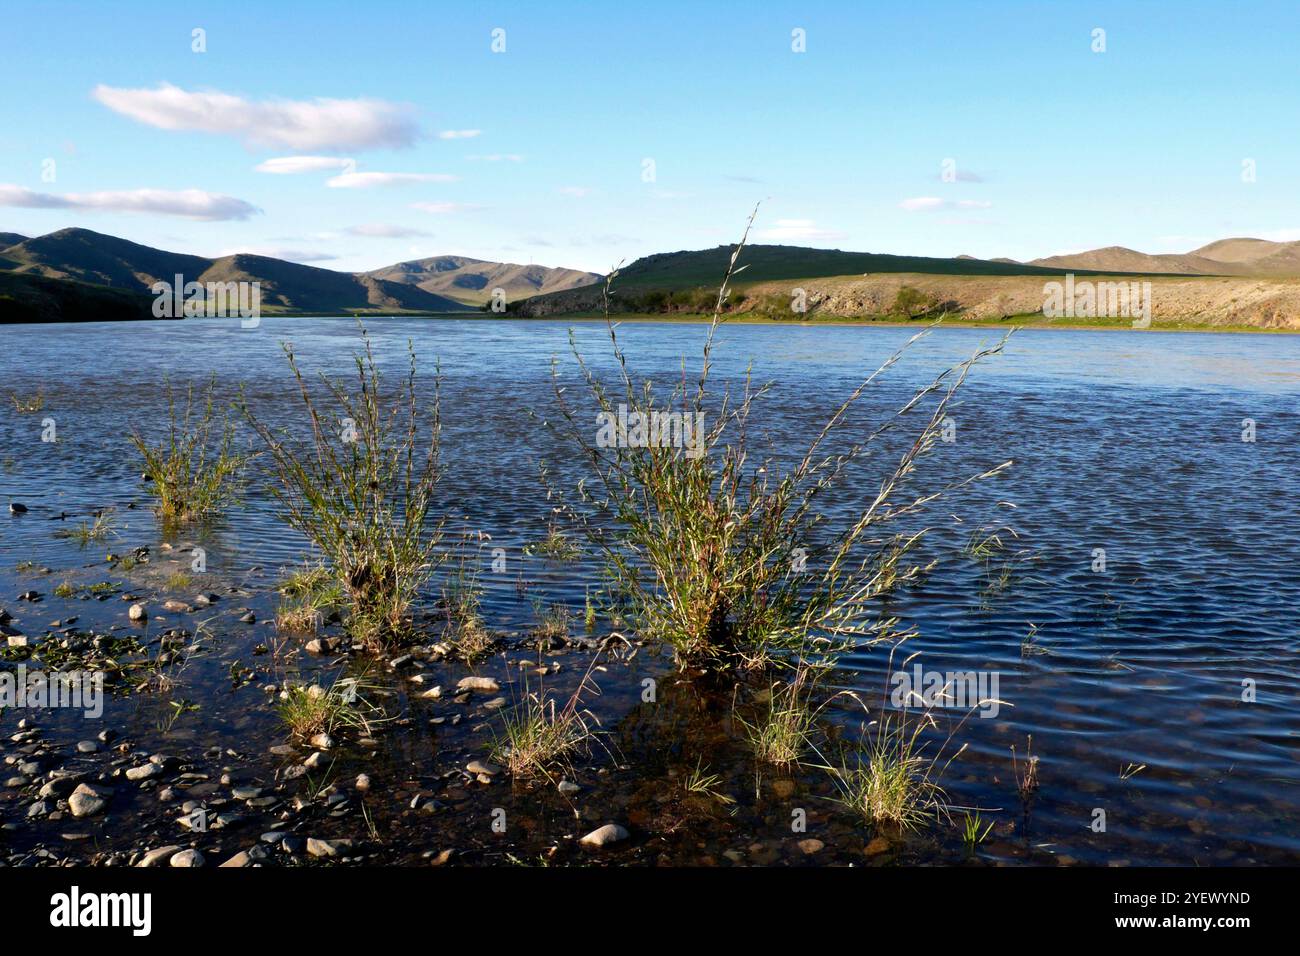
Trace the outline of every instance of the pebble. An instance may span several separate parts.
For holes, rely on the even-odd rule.
[[[468,772],[478,775],[485,775],[490,777],[502,772],[500,767],[492,763],[475,759],[468,763],[466,768]]]
[[[627,830],[618,824],[607,824],[583,836],[580,841],[581,845],[592,847],[602,847],[626,839],[629,835]]]
[[[817,853],[824,849],[825,845],[823,841],[813,838],[808,838],[803,840],[799,841],[798,845],[801,851],[806,855],[812,855]]]
[[[355,784],[355,788],[360,791],[368,791],[371,786],[371,779],[367,774],[361,773],[356,779]]]
[[[469,676],[460,679],[457,685],[457,691],[464,691],[496,692],[500,690],[499,684],[494,678],[486,677]]]
[[[152,867],[168,861],[172,856],[181,851],[182,847],[175,845],[169,845],[146,852],[137,865],[139,867]]]
[[[131,605],[128,611],[128,618],[132,621],[142,621],[147,619],[147,613],[143,604],[138,603]]]
[[[567,794],[572,794],[580,792],[581,788],[579,785],[566,779],[559,782],[557,788],[560,793]]]
[[[176,613],[189,613],[194,610],[191,606],[183,602],[175,600],[168,600],[163,603],[163,609],[169,612]]]
[[[83,783],[79,785],[68,798],[69,807],[74,817],[79,818],[95,815],[104,809],[106,802],[95,790]]]
[[[331,858],[337,856],[340,851],[350,849],[352,844],[351,840],[344,839],[336,840],[325,840],[314,838],[308,838],[306,842],[306,848],[309,855],[320,858]]]
[[[334,742],[331,736],[325,733],[321,733],[312,737],[309,742],[312,746],[322,750],[330,750],[333,746]]]
[[[124,774],[127,780],[135,782],[146,780],[159,775],[163,772],[163,767],[157,763],[150,762],[137,767],[127,769]]]
[[[92,753],[96,752],[100,749],[98,743],[94,741],[81,741],[77,743],[76,748],[79,753]]]
[[[169,862],[171,867],[186,868],[191,868],[202,867],[206,861],[203,856],[198,850],[192,849],[185,849],[172,855]]]
[[[9,509],[12,514],[25,514],[28,510],[26,506],[18,502],[11,502]]]

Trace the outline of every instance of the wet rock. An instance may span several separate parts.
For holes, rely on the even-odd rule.
[[[147,851],[137,864],[138,867],[152,867],[160,865],[166,862],[173,856],[183,849],[179,846],[173,844]]]
[[[240,623],[251,624],[256,623],[256,615],[250,610],[241,616],[239,619]]]
[[[22,648],[27,647],[29,642],[26,636],[14,630],[7,628],[2,628],[0,632],[4,634],[7,642],[7,646],[13,648]]]
[[[34,818],[48,815],[50,811],[50,806],[48,802],[44,800],[38,800],[31,805],[28,809],[27,818]]]
[[[205,864],[205,859],[199,851],[194,849],[185,849],[171,856],[169,863],[171,867],[186,868],[194,868],[201,867]]]
[[[245,787],[234,787],[231,792],[231,796],[237,800],[249,800],[261,796],[262,790],[260,787],[243,786]]]
[[[81,818],[95,815],[101,812],[106,805],[106,801],[90,787],[84,783],[79,785],[68,798],[68,805],[74,817]]]
[[[355,782],[355,788],[360,791],[364,792],[369,790],[371,786],[371,778],[366,774],[363,773],[358,775]]]
[[[303,767],[310,769],[315,769],[323,765],[325,758],[324,753],[320,751],[314,751],[303,763]]]
[[[63,798],[70,794],[85,777],[85,773],[72,773],[61,771],[53,771],[48,781],[41,788],[38,795],[42,798]]]
[[[306,848],[309,855],[319,858],[332,858],[338,856],[340,852],[350,849],[353,841],[347,839],[325,840],[314,838],[308,838],[306,842]]]
[[[272,845],[277,845],[284,841],[288,834],[283,831],[269,831],[260,835],[260,841]]]
[[[583,836],[580,841],[581,845],[591,847],[603,847],[626,839],[629,835],[627,830],[618,824],[607,824]]]
[[[200,593],[195,598],[193,602],[195,606],[206,607],[216,603],[219,599],[218,595],[210,593]]]
[[[163,773],[163,767],[159,764],[150,762],[140,766],[127,769],[124,774],[127,780],[134,782],[147,780],[157,776]]]
[[[817,853],[825,848],[824,842],[818,839],[812,838],[808,838],[798,842],[799,849],[806,855],[812,855]]]
[[[164,610],[173,613],[190,613],[194,610],[190,605],[180,601],[174,600],[166,600],[162,606]]]
[[[77,752],[85,754],[97,752],[100,748],[98,743],[94,741],[79,741],[76,746]]]
[[[558,791],[563,794],[569,795],[577,793],[581,791],[581,787],[577,784],[564,778],[559,783],[557,787]]]
[[[507,702],[504,697],[498,697],[483,704],[484,710],[491,711],[498,710],[506,706]]]
[[[128,611],[128,618],[132,621],[139,622],[147,619],[147,612],[143,604],[137,603],[131,605]]]
[[[16,515],[25,514],[29,511],[26,506],[19,502],[11,502],[9,507],[10,513]]]
[[[865,855],[869,856],[874,856],[889,852],[892,847],[888,839],[882,836],[878,836],[868,843],[864,850]]]
[[[249,854],[246,850],[238,853],[229,859],[219,865],[219,868],[240,868],[250,866],[253,861]]]
[[[468,763],[466,768],[471,774],[480,775],[491,777],[501,772],[501,767],[492,763],[476,759]]]
[[[435,686],[424,691],[418,695],[422,699],[439,699],[442,695],[442,690],[441,686]]]
[[[320,733],[312,737],[309,742],[314,747],[320,750],[328,750],[332,748],[334,744],[332,737],[328,734],[324,733]]]
[[[474,691],[490,693],[500,691],[499,683],[493,678],[489,677],[469,676],[460,679],[457,685],[458,692],[469,691]]]

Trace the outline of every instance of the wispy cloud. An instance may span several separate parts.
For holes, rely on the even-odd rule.
[[[431,182],[439,182],[444,183],[456,181],[458,177],[446,174],[397,173],[386,172],[349,172],[327,179],[327,185],[332,188],[368,188]]]
[[[564,195],[576,198],[582,198],[588,196],[592,191],[589,187],[571,186],[559,187],[558,192]]]
[[[258,102],[218,91],[195,92],[164,83],[155,89],[118,88],[100,84],[92,92],[93,97],[109,109],[149,126],[169,130],[188,130],[235,136],[250,145],[297,150],[339,150],[410,146],[417,138],[419,132],[408,108],[382,100],[317,98],[310,100],[277,99]]]
[[[497,153],[493,154],[477,154],[468,156],[467,159],[471,161],[498,162],[507,162],[520,163],[524,161],[524,156],[520,154],[506,154]]]
[[[440,215],[482,208],[476,204],[453,202],[440,202],[422,201],[411,204],[411,208],[431,214]]]
[[[356,161],[339,157],[309,156],[274,157],[264,161],[254,168],[258,172],[274,174],[296,174],[350,168]]]
[[[905,199],[899,203],[899,207],[908,211],[930,211],[944,209],[987,209],[993,206],[992,202],[980,200],[947,200],[936,197],[917,197]]]
[[[438,138],[444,140],[454,140],[474,138],[481,135],[482,131],[477,129],[467,129],[463,130],[443,130],[438,133]]]
[[[351,235],[370,238],[397,238],[428,237],[433,235],[426,231],[414,228],[390,224],[372,223],[349,227],[346,231]]]
[[[837,240],[847,238],[847,233],[819,228],[814,221],[809,219],[778,219],[773,227],[762,231],[757,234],[759,238],[773,240],[794,240],[817,241]]]
[[[176,191],[149,189],[56,194],[34,192],[12,184],[0,184],[0,206],[109,212],[125,212],[167,215],[199,220],[244,220],[261,211],[250,203],[236,198],[195,189]]]

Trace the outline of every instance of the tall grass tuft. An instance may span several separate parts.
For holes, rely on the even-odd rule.
[[[290,343],[283,346],[310,424],[310,439],[296,442],[285,430],[274,430],[245,409],[250,422],[268,450],[274,482],[271,491],[283,507],[283,519],[317,546],[343,590],[350,610],[349,631],[362,642],[376,649],[405,632],[418,590],[439,563],[434,551],[442,537],[443,520],[430,523],[434,492],[441,473],[439,458],[440,421],[437,372],[432,407],[427,417],[420,412],[416,394],[416,362],[413,344],[408,341],[409,371],[392,397],[385,401],[368,333],[361,329],[363,349],[356,357],[356,394],[321,374],[326,396],[312,394]]]
[[[582,481],[577,521],[604,559],[628,616],[642,634],[671,645],[681,666],[757,666],[789,660],[802,648],[820,644],[827,658],[839,647],[879,636],[877,597],[920,573],[920,568],[899,568],[900,547],[915,547],[921,535],[880,537],[884,526],[973,481],[997,475],[1011,462],[928,492],[904,493],[905,484],[940,436],[952,399],[975,362],[1000,351],[1006,339],[938,375],[861,439],[836,452],[830,446],[855,404],[926,330],[921,331],[848,394],[790,465],[756,454],[752,436],[757,401],[768,391],[746,375],[738,394],[711,381],[713,345],[757,208],[730,259],[704,339],[698,379],[690,380],[685,370],[667,393],[635,378],[610,313],[616,270],[607,278],[603,295],[606,327],[617,372],[612,387],[599,378],[581,354],[571,330],[570,347],[584,385],[581,402],[569,398],[555,361],[551,377],[561,420],[555,425],[594,467],[595,482]],[[897,463],[889,466],[875,496],[836,534],[826,531],[819,501],[876,440],[933,395],[928,414]],[[656,440],[609,442],[592,422],[620,420],[620,405],[628,420],[698,422],[693,443],[665,428]]]
[[[252,456],[237,450],[235,421],[229,414],[217,412],[214,399],[215,377],[207,385],[206,394],[197,396],[193,383],[186,388],[183,408],[179,407],[173,386],[167,384],[169,426],[164,438],[150,442],[140,431],[133,429],[130,440],[142,457],[149,490],[158,499],[157,512],[164,522],[179,523],[200,520],[217,514],[237,497],[242,472]]]

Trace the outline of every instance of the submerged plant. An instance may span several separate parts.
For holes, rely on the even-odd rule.
[[[985,840],[995,825],[991,821],[985,827],[978,812],[972,816],[968,811],[964,817],[962,832],[963,842],[968,852],[973,854],[980,843]]]
[[[429,526],[434,490],[440,476],[439,451],[440,423],[437,373],[432,408],[427,416],[421,413],[416,394],[416,362],[413,344],[408,342],[409,372],[389,403],[381,397],[381,381],[368,334],[362,329],[363,350],[355,357],[357,394],[350,394],[343,385],[320,376],[332,408],[310,389],[289,342],[283,346],[310,424],[310,439],[301,443],[282,430],[274,430],[245,409],[251,424],[268,449],[274,480],[272,492],[283,507],[283,519],[317,546],[345,594],[350,611],[349,628],[355,636],[374,647],[403,632],[417,591],[436,567],[435,549],[442,536],[442,519]]]
[[[480,609],[482,588],[473,576],[467,576],[463,564],[443,587],[443,605],[446,617],[444,633],[457,655],[464,661],[471,662],[486,654],[495,644],[495,638],[483,621]]]
[[[55,533],[57,537],[67,538],[77,541],[80,546],[84,547],[89,543],[99,541],[116,534],[111,516],[103,512],[94,516],[93,523],[84,521],[76,527]]]
[[[229,415],[217,413],[214,399],[215,377],[209,382],[205,395],[196,397],[193,383],[187,387],[183,408],[178,407],[174,388],[167,384],[169,426],[164,437],[153,443],[135,429],[129,438],[143,459],[148,490],[158,499],[157,511],[164,522],[185,522],[199,520],[217,514],[237,496],[241,474],[252,456],[235,449],[235,423]]]
[[[698,380],[688,381],[686,371],[666,395],[634,377],[610,312],[616,269],[605,282],[603,313],[618,376],[612,388],[600,380],[584,358],[571,331],[570,348],[585,386],[581,405],[569,398],[553,361],[553,386],[562,421],[557,426],[595,468],[595,490],[579,485],[584,514],[574,516],[603,557],[630,620],[642,634],[672,646],[681,665],[759,665],[782,660],[819,640],[827,657],[838,647],[877,636],[877,597],[920,573],[921,568],[899,568],[900,547],[915,547],[921,536],[878,538],[881,527],[970,482],[1000,473],[1010,461],[940,489],[904,495],[902,488],[939,438],[953,397],[976,361],[1001,351],[1004,341],[939,374],[860,440],[835,450],[833,443],[866,390],[901,358],[905,345],[848,394],[790,465],[756,455],[751,434],[756,404],[769,387],[753,385],[747,374],[738,396],[711,383],[714,340],[754,215],[724,275],[704,339]],[[936,396],[925,420],[896,464],[889,466],[877,493],[838,533],[826,532],[820,500],[873,443],[931,396]],[[592,415],[602,426],[593,434]]]

